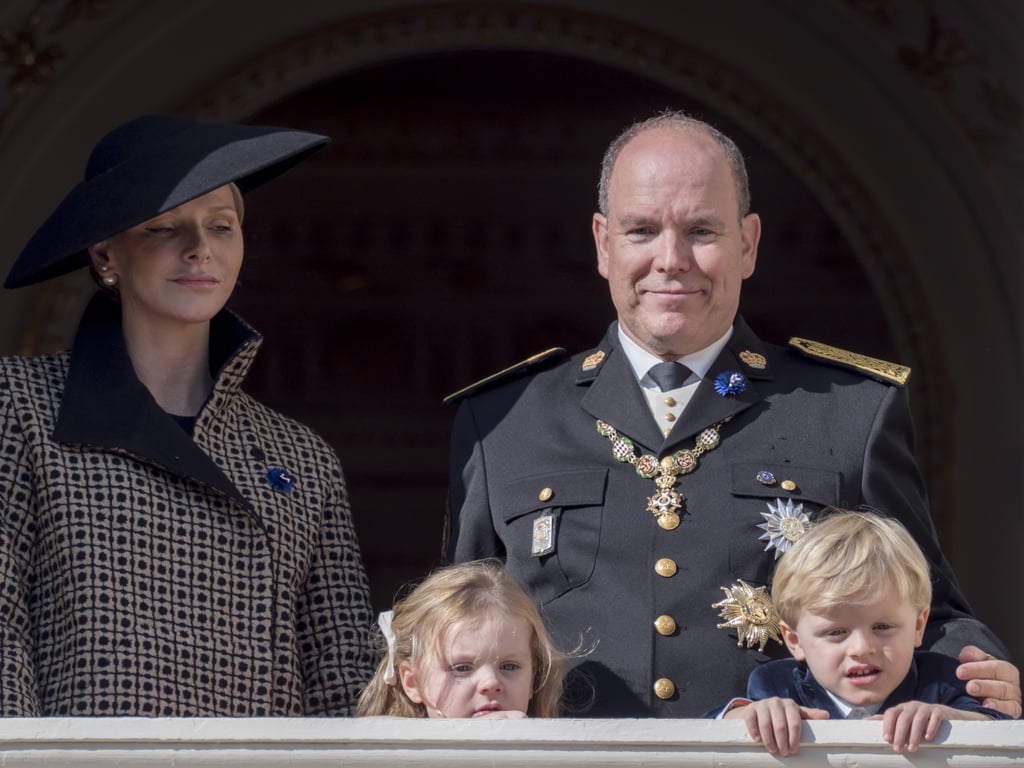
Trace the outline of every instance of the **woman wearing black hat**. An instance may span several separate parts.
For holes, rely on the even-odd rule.
[[[89,265],[103,287],[84,314],[71,352],[30,358],[0,358],[0,716],[250,716],[347,715],[371,669],[368,590],[339,463],[332,449],[312,431],[252,400],[240,387],[262,341],[258,333],[225,308],[243,259],[241,195],[323,147],[327,137],[279,128],[199,123],[173,116],[152,116],[129,122],[105,136],[92,152],[85,175],[26,246],[4,285],[23,286]]]

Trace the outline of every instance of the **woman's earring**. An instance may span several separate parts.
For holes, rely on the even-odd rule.
[[[105,273],[111,270],[111,264],[103,264],[97,267],[103,276],[100,280],[102,281],[103,285],[109,288],[114,288],[118,283],[118,275]]]

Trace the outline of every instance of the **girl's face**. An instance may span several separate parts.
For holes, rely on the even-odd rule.
[[[243,257],[243,239],[234,197],[230,186],[224,186],[173,209],[94,246],[91,250],[96,267],[108,266],[103,274],[116,276],[125,323],[143,327],[154,327],[208,322],[226,303],[236,283]]]
[[[533,692],[534,666],[530,648],[533,631],[529,622],[523,618],[490,616],[480,619],[470,619],[454,622],[442,636],[438,656],[424,662],[427,668],[415,670],[405,661],[399,665],[400,681],[412,702],[424,704],[430,718],[507,717],[526,713]]]

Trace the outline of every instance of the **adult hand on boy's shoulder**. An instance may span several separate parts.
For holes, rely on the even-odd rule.
[[[909,701],[891,707],[880,715],[876,715],[869,719],[882,720],[882,730],[883,738],[892,745],[895,752],[901,752],[904,748],[910,752],[915,752],[922,741],[933,741],[942,722],[946,720],[987,720],[992,718],[983,713],[958,710],[946,705],[917,701]]]
[[[769,753],[785,756],[795,754],[799,747],[803,719],[815,720],[829,719],[829,713],[824,710],[799,706],[793,699],[774,697],[770,697],[731,709],[723,715],[723,719],[744,719],[748,733],[754,741],[762,743]]]
[[[970,645],[962,649],[958,658],[961,664],[957,670],[958,679],[967,681],[966,692],[980,700],[983,706],[1000,711],[1014,718],[1020,718],[1022,714],[1022,700],[1020,671],[1010,662],[997,659],[976,646]]]

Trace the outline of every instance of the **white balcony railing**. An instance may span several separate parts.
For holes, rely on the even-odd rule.
[[[775,758],[747,738],[743,724],[735,721],[681,720],[609,720],[445,721],[379,718],[355,719],[282,719],[0,718],[0,765],[4,768],[54,766],[247,766],[332,766],[388,768],[415,766],[458,768],[465,766],[584,766],[594,768],[613,766],[970,766],[1024,766],[1024,722],[955,722],[944,724],[938,738],[912,755],[896,754],[881,739],[879,722],[807,722],[800,753],[790,758]]]

